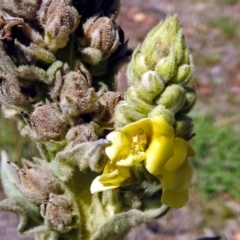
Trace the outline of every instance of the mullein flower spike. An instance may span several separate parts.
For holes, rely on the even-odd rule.
[[[101,240],[106,239],[122,239],[130,228],[163,215],[169,207],[181,208],[188,201],[188,188],[192,175],[192,169],[189,158],[194,156],[194,152],[188,142],[192,137],[193,124],[191,118],[187,116],[196,101],[196,91],[188,85],[193,69],[192,59],[176,16],[171,16],[150,31],[143,43],[139,45],[133,53],[127,72],[129,86],[124,96],[116,91],[116,74],[120,65],[129,59],[129,53],[122,28],[115,23],[120,4],[120,0],[83,0],[79,1],[65,0],[10,0],[0,2],[0,102],[5,117],[17,119],[19,129],[22,135],[27,135],[37,144],[41,157],[32,161],[22,160],[22,167],[2,161],[1,172],[3,176],[10,176],[1,179],[8,198],[0,203],[0,210],[11,211],[21,215],[18,231],[26,235],[34,235],[35,239]],[[13,171],[12,165],[18,170]]]

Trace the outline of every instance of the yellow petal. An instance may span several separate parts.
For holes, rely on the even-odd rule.
[[[180,208],[184,206],[188,200],[189,192],[188,190],[184,190],[184,191],[177,192],[171,191],[163,191],[161,200],[162,204],[166,205],[173,208]]]
[[[123,133],[119,131],[114,131],[107,135],[106,139],[113,143],[110,146],[106,147],[105,151],[107,155],[111,160],[125,158],[129,155],[131,147],[131,141],[130,137],[129,140],[126,135]]]
[[[131,154],[125,159],[119,160],[116,164],[117,166],[121,166],[130,167],[135,165],[146,159],[146,153],[144,152],[140,152],[136,154]]]
[[[186,142],[187,144],[187,155],[190,157],[195,157],[195,152],[193,148],[192,148],[188,142]]]
[[[121,166],[117,166],[117,169],[119,173],[124,179],[124,180],[130,177],[131,176],[130,172],[130,168]]]
[[[188,160],[187,160],[175,171],[171,171],[163,170],[161,175],[159,177],[161,184],[163,190],[176,191],[182,191],[187,189],[190,183],[193,173],[192,167]]]
[[[173,156],[174,152],[174,145],[172,139],[164,136],[159,136],[161,137],[154,136],[146,152],[147,158],[145,161],[145,166],[148,171],[152,174],[155,175],[159,175],[167,161]]]
[[[119,187],[118,185],[108,185],[104,184],[100,181],[98,180],[100,180],[100,176],[96,177],[93,181],[91,185],[90,190],[92,194],[95,193],[96,193],[107,190],[113,189]]]
[[[190,183],[192,176],[193,170],[192,172],[192,167],[188,160],[186,160],[176,171],[172,171],[170,172],[165,170],[161,176],[159,176],[159,180],[160,180],[163,192],[162,193],[162,200],[161,198],[162,203],[171,207],[175,208],[179,208],[183,206],[188,200],[188,187]]]
[[[144,118],[136,122],[129,124],[125,126],[121,129],[121,132],[125,133],[132,141],[132,137],[138,134],[139,133],[139,129],[142,129],[144,132],[148,137],[152,135],[152,124],[150,118]]]
[[[155,118],[150,118],[150,119],[152,123],[153,129],[153,133],[160,136],[165,136],[173,139],[174,137],[174,130],[172,126],[168,124],[166,120],[164,118],[158,117],[153,117]]]
[[[174,171],[178,168],[180,167],[180,166],[185,160],[187,156],[187,145],[186,141],[181,138],[175,138],[174,141],[174,156],[170,158],[164,166],[164,169],[168,171]]]
[[[109,185],[120,186],[126,179],[130,177],[130,172],[129,168],[125,167],[119,167],[114,164],[112,164],[109,162],[108,162],[105,167],[103,174],[100,177],[100,179],[101,183]]]

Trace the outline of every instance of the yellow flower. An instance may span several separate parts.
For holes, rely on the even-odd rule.
[[[151,174],[157,177],[160,181],[162,189],[162,195],[161,202],[164,204],[174,208],[182,207],[188,201],[188,186],[191,180],[192,174],[192,167],[187,158],[194,155],[194,151],[188,143],[183,139],[174,136],[174,129],[162,118],[157,117],[153,118],[145,118],[130,124],[124,127],[121,130],[112,132],[106,137],[112,144],[106,148],[106,153],[110,160],[107,164],[102,175],[97,177],[93,182],[91,188],[91,192],[93,193],[115,188],[121,186],[131,178],[131,167],[143,161],[146,168]]]

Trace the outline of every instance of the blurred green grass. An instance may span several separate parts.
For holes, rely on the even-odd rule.
[[[240,136],[232,126],[225,126],[217,127],[214,123],[213,117],[209,116],[194,116],[194,120],[196,137],[192,141],[192,145],[196,152],[196,157],[192,161],[196,177],[198,191],[209,197],[217,196],[225,194],[229,195],[232,199],[240,200],[240,187],[239,183],[240,175],[239,168],[240,170],[240,149],[239,145],[240,141]]]
[[[216,28],[220,30],[225,38],[227,39],[225,40],[233,40],[237,39],[238,36],[239,38],[239,21],[238,21],[231,17],[227,16],[220,16],[212,19],[210,23],[214,29],[215,28]]]
[[[239,0],[218,0],[219,3],[225,5],[233,5],[237,3],[238,3]]]

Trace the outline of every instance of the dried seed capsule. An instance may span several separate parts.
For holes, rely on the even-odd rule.
[[[95,132],[94,126],[91,122],[90,124],[81,124],[73,127],[69,129],[68,133],[66,135],[66,140],[68,144],[68,149],[70,146],[72,147],[80,143],[86,142],[93,141],[97,140],[98,138]]]
[[[80,21],[80,17],[76,9],[70,5],[69,1],[49,0],[44,0],[39,11],[39,16],[40,22],[44,28],[45,34],[44,39],[47,46],[50,50],[56,51],[57,49],[65,47],[69,39],[69,35],[74,32],[78,25]]]
[[[112,18],[95,16],[87,20],[87,21],[83,26],[83,37],[79,39],[79,50],[82,55],[83,60],[93,65],[97,64],[101,61],[107,59],[118,47],[120,43],[120,40],[117,26],[114,23]]]
[[[39,8],[39,6],[41,3],[41,1],[39,0],[23,0],[19,1],[11,0],[4,0],[2,1],[1,2],[1,10],[8,12],[10,12],[10,13],[14,11],[14,14],[20,17],[22,17],[26,19],[36,19],[36,15]]]
[[[6,104],[7,105],[11,107],[22,107],[22,108],[26,107],[30,107],[30,104],[32,100],[36,97],[37,93],[35,87],[32,85],[24,85],[19,83],[18,79],[14,76],[10,74],[3,74],[1,75],[0,76],[0,103]]]
[[[85,75],[80,72],[75,72],[71,71],[63,76],[63,83],[60,96],[60,107],[64,115],[70,116],[71,117],[75,117],[84,114],[93,112],[96,108],[97,104],[97,96],[93,88],[89,88],[89,85]]]
[[[52,227],[56,227],[59,232],[67,232],[69,231],[73,228],[70,226],[73,221],[73,219],[74,215],[72,211],[70,202],[69,201],[65,195],[58,195],[51,193],[50,192],[49,199],[45,201],[41,204],[41,214],[44,218],[44,223],[48,226]]]
[[[18,170],[18,177],[19,175],[20,182],[16,184],[18,188],[26,198],[35,203],[38,204],[47,199],[48,199],[50,193],[60,193],[63,191],[62,190],[56,179],[52,173],[48,168],[47,164],[42,160],[36,160],[36,163],[31,162],[24,159],[23,164],[23,168]]]
[[[36,108],[27,120],[28,125],[25,126],[25,130],[30,137],[35,140],[38,141],[58,140],[63,132],[66,130],[67,123],[66,123],[65,119],[59,110],[49,104],[45,105],[41,105],[37,107]]]
[[[116,104],[117,105],[121,99],[121,94],[117,92],[105,91],[101,91],[101,89],[98,93],[98,103],[99,103],[96,109],[91,115],[95,121],[98,121],[104,123],[111,122],[114,116]]]

